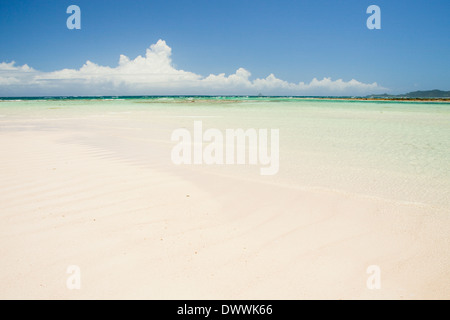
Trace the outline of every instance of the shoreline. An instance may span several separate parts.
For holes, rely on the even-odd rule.
[[[165,102],[157,99],[178,99],[182,102],[193,102],[200,101],[204,102],[215,101],[231,102],[246,101],[265,101],[268,99],[286,99],[285,101],[319,100],[330,101],[370,101],[375,102],[379,101],[386,102],[425,102],[450,103],[450,98],[403,98],[399,97],[387,98],[357,97],[324,97],[294,96],[235,96],[221,95],[213,96],[191,95],[156,96],[101,96],[66,97],[62,96],[44,97],[0,97],[0,103],[5,102],[45,101],[72,101],[89,100],[112,101],[135,100],[152,100],[155,102]]]

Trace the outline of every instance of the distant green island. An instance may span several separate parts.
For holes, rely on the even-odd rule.
[[[443,99],[450,98],[450,91],[434,90],[430,90],[426,91],[416,91],[404,94],[396,95],[384,94],[367,96],[366,98],[373,99]]]

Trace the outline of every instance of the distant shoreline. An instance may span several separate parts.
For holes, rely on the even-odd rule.
[[[354,98],[346,98],[334,97],[332,98],[316,98],[314,99],[335,100],[357,101],[394,101],[413,102],[450,102],[450,98],[366,98],[362,97]]]
[[[325,100],[348,101],[361,101],[412,102],[431,102],[450,103],[450,98],[445,97],[441,98],[432,98],[388,97],[350,97],[316,96],[249,96],[219,95],[215,96],[205,95],[176,95],[154,96],[149,96],[143,95],[141,96],[51,96],[29,97],[0,97],[0,102],[28,101],[37,100],[54,100],[58,101],[62,100],[66,101],[75,100],[129,100],[136,99],[147,100],[170,99],[212,100],[219,100],[229,101],[235,99],[243,100],[247,99],[252,100],[276,99],[309,100]]]

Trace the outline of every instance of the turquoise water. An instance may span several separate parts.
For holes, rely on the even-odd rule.
[[[24,131],[55,132],[72,132],[72,137],[68,143],[83,143],[144,164],[152,164],[170,167],[171,132],[179,127],[192,128],[194,120],[202,120],[204,128],[231,129],[263,128],[280,130],[280,171],[275,177],[259,177],[257,168],[216,166],[198,168],[207,172],[242,176],[302,187],[324,188],[446,208],[450,208],[450,103],[330,100],[280,97],[135,97],[122,98],[105,97],[106,98],[26,99],[0,100],[0,134]]]

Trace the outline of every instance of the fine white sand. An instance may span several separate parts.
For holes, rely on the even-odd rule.
[[[79,299],[103,298],[190,299],[291,299],[314,298],[339,299],[413,299],[450,298],[450,259],[448,233],[450,223],[447,211],[422,204],[410,203],[323,189],[303,188],[276,183],[270,180],[244,178],[220,172],[180,169],[173,166],[144,165],[70,139],[77,133],[61,130],[36,131],[18,130],[1,133],[0,138],[1,157],[0,178],[0,298]],[[371,264],[381,267],[381,290],[369,290],[366,285],[367,277],[366,270]],[[67,290],[67,268],[70,264],[81,267],[81,290]]]
[[[447,109],[438,105],[362,104],[316,102],[156,103],[149,100],[109,101],[83,100],[55,101],[2,102],[0,108],[0,299],[105,299],[109,298],[178,299],[435,299],[450,299],[450,180],[448,164],[450,134]],[[259,165],[175,166],[169,157],[174,144],[170,139],[172,131],[180,127],[191,130],[195,120],[202,120],[205,128],[280,128],[280,170],[276,176],[259,176]],[[69,290],[66,285],[68,267],[75,265],[81,269],[81,290]],[[368,266],[378,266],[381,272],[379,291],[367,288]]]

